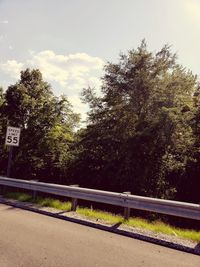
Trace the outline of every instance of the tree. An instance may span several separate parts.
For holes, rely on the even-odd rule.
[[[3,113],[7,120],[9,125],[19,127],[21,128],[21,132],[20,147],[15,149],[14,162],[13,168],[15,176],[27,178],[36,178],[55,181],[59,181],[61,179],[65,163],[70,157],[70,146],[74,139],[74,130],[79,121],[79,116],[72,111],[72,107],[65,96],[57,97],[53,95],[50,85],[43,81],[42,75],[39,70],[31,70],[27,69],[21,72],[21,76],[19,82],[11,86],[9,86],[5,94],[5,102],[3,106]]]
[[[4,147],[5,139],[6,127],[7,123],[6,118],[3,111],[3,107],[5,99],[4,96],[3,92],[3,88],[0,87],[0,149],[0,168],[2,173],[0,174],[5,174],[5,169],[7,158],[7,153],[5,146]]]
[[[191,150],[192,158],[191,156],[187,162],[186,169],[186,170],[181,181],[178,185],[178,197],[180,200],[184,200],[190,202],[196,203],[200,203],[199,185],[200,183],[200,84],[198,83],[197,82],[196,90],[193,96],[193,104],[194,102],[193,115],[191,121],[192,129],[193,133],[194,143]]]
[[[86,129],[81,135],[81,140],[79,144],[80,154],[75,166],[79,170],[76,174],[81,184],[89,184],[95,187],[120,191],[129,190],[133,193],[151,196],[173,198],[176,191],[177,184],[181,178],[188,160],[191,156],[191,148],[194,142],[191,124],[193,109],[192,96],[196,87],[196,77],[191,72],[186,70],[176,62],[176,55],[172,54],[169,46],[165,46],[156,53],[148,52],[146,42],[142,41],[141,45],[135,50],[129,51],[127,55],[121,54],[119,64],[108,63],[105,69],[105,74],[102,79],[103,83],[101,90],[103,96],[97,97],[94,90],[89,88],[83,90],[83,100],[90,105],[88,125]]]

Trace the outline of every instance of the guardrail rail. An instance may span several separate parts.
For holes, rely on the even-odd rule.
[[[0,185],[5,186],[13,187],[30,190],[34,192],[40,192],[52,194],[62,196],[68,197],[74,199],[79,199],[102,203],[123,207],[126,209],[136,209],[159,213],[168,215],[172,215],[191,219],[200,220],[200,205],[191,203],[182,202],[160,199],[132,195],[127,192],[123,193],[119,193],[97,190],[78,187],[74,186],[70,186],[54,184],[32,181],[17,179],[9,178],[0,176]]]

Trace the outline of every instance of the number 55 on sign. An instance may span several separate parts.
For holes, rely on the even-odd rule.
[[[20,134],[20,128],[12,127],[8,126],[7,129],[5,144],[9,146],[19,146]]]

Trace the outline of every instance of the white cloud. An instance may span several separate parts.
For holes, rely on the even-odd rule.
[[[8,24],[9,23],[8,20],[4,20],[0,21],[1,24]]]
[[[73,95],[68,97],[69,102],[73,105],[74,110],[78,113],[82,115],[81,116],[82,121],[85,121],[87,116],[86,115],[86,114],[88,110],[88,106],[86,104],[82,103],[82,102],[79,95]]]
[[[50,81],[55,81],[59,83],[62,87],[71,86],[79,86],[77,85],[83,86],[87,81],[88,83],[89,78],[93,77],[92,74],[95,70],[101,70],[103,66],[103,61],[99,58],[90,56],[84,53],[71,54],[67,55],[56,55],[53,51],[47,50],[39,53],[35,53],[31,50],[31,59],[27,61],[28,65],[32,67],[38,67],[41,71],[46,79]]]
[[[0,70],[5,73],[9,75],[13,78],[19,78],[20,72],[23,68],[24,64],[23,63],[19,63],[15,60],[9,60],[5,63],[0,63]]]
[[[0,37],[0,42],[3,42],[7,37],[7,35],[1,34]]]
[[[185,3],[185,10],[186,12],[194,22],[200,23],[200,1],[198,0],[186,0]]]
[[[9,60],[4,63],[0,63],[0,68],[4,73],[8,74],[12,77],[19,78],[20,70],[27,68],[25,67],[34,68],[38,68],[42,73],[45,80],[52,84],[53,89],[55,94],[66,94],[73,105],[76,112],[82,113],[84,118],[87,106],[81,103],[80,97],[80,93],[82,89],[89,86],[94,87],[98,90],[101,85],[100,76],[102,76],[102,72],[104,63],[103,60],[97,57],[93,57],[85,53],[78,53],[74,54],[62,55],[57,54],[53,51],[49,50],[42,51],[38,53],[30,50],[29,53],[29,57],[24,63],[20,63],[15,60]]]

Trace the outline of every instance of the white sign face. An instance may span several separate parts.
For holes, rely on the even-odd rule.
[[[21,129],[20,128],[12,127],[8,126],[7,129],[5,144],[11,146],[19,146],[20,134]]]

